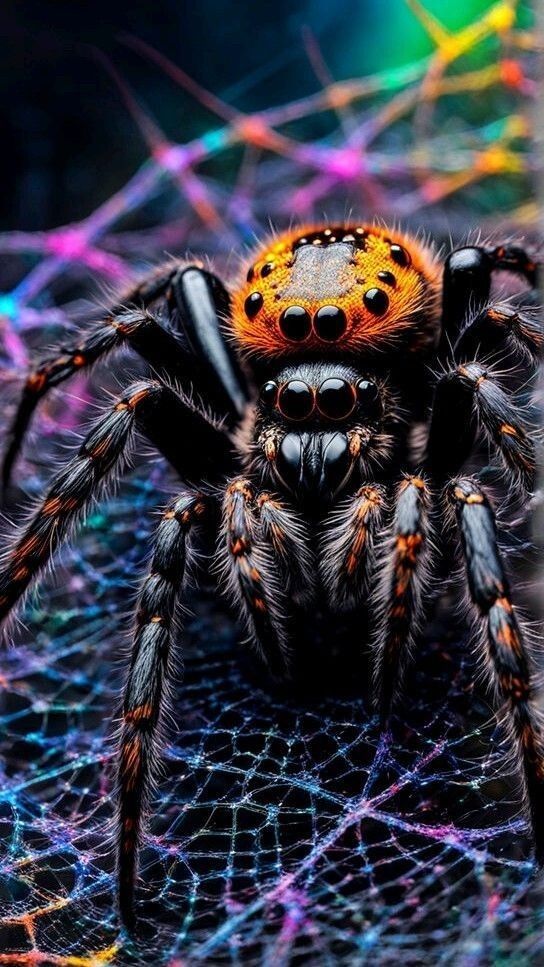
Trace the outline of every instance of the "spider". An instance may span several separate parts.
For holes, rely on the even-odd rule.
[[[499,354],[536,361],[544,341],[535,312],[527,305],[490,299],[495,269],[513,273],[536,286],[536,265],[522,248],[512,245],[466,245],[441,261],[429,243],[399,231],[371,225],[345,224],[295,229],[270,239],[256,251],[229,293],[217,276],[197,264],[169,263],[144,280],[73,346],[54,354],[29,375],[12,426],[3,469],[5,487],[37,403],[49,390],[123,345],[135,351],[152,370],[152,377],[132,384],[91,429],[75,455],[54,478],[39,509],[14,538],[0,571],[0,619],[6,618],[57,549],[76,520],[122,468],[139,432],[172,466],[182,480],[182,490],[164,512],[156,534],[150,568],[139,592],[130,665],[124,687],[117,781],[118,903],[123,923],[134,927],[138,855],[177,647],[176,616],[186,594],[188,570],[205,538],[216,543],[214,572],[219,588],[235,600],[250,637],[275,677],[288,676],[293,649],[292,615],[326,607],[331,614],[368,612],[376,677],[374,690],[384,728],[398,695],[403,673],[415,645],[439,562],[435,536],[445,534],[443,554],[462,553],[472,610],[482,627],[478,650],[510,717],[512,737],[519,749],[537,857],[544,857],[544,758],[530,664],[499,549],[493,507],[477,477],[463,468],[475,455],[479,433],[489,440],[511,483],[530,491],[535,465],[532,438],[511,390],[501,386],[488,359]],[[417,427],[425,429],[424,445],[417,445]]]

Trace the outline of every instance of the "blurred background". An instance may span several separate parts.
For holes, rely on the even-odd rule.
[[[248,114],[307,98],[332,82],[386,73],[371,95],[350,98],[334,112],[307,108],[299,122],[282,129],[298,142],[343,144],[338,127],[358,144],[382,150],[389,159],[407,137],[413,114],[408,105],[400,114],[386,140],[362,130],[380,105],[415,85],[422,73],[396,74],[397,69],[424,63],[438,51],[450,79],[495,66],[497,73],[462,83],[458,96],[433,87],[432,76],[425,93],[438,102],[438,115],[425,131],[436,139],[427,146],[431,155],[448,144],[433,161],[441,174],[469,166],[469,150],[499,134],[501,121],[520,108],[524,97],[531,94],[531,82],[522,76],[533,45],[527,33],[532,21],[530,4],[470,0],[458,5],[426,0],[424,9],[419,2],[354,0],[310,0],[294,5],[285,0],[256,6],[249,2],[184,4],[174,0],[129,4],[98,0],[93,5],[25,0],[6,0],[1,13],[4,40],[1,79],[2,126],[5,140],[3,189],[0,201],[3,225],[30,231],[81,219],[125,183],[149,154],[121,93],[109,73],[106,58],[145,106],[165,135],[175,143],[190,143],[210,130],[218,119],[168,77],[168,70],[126,45],[137,37],[236,109]],[[500,170],[496,173],[512,175],[505,182],[470,191],[486,214],[495,211],[500,198],[509,209],[526,196],[525,170]],[[220,151],[206,177],[221,179],[217,189],[225,190],[239,169],[240,160],[234,152]],[[425,172],[427,141],[410,142],[422,152],[421,165]],[[355,190],[353,199],[367,208],[369,199]],[[312,173],[312,165],[296,172],[296,181]],[[382,172],[388,182],[394,182],[395,171]],[[515,34],[509,12],[516,8]],[[382,175],[377,154],[375,177]],[[478,23],[480,28],[466,32],[467,26]],[[513,140],[518,148],[525,132]],[[344,188],[352,201],[349,183]]]
[[[154,963],[177,967],[195,962],[280,965],[295,963],[538,964],[544,959],[542,899],[534,887],[529,833],[520,808],[519,787],[487,697],[473,690],[474,666],[464,625],[434,630],[409,683],[413,700],[395,747],[387,750],[360,694],[310,700],[274,692],[245,666],[235,630],[213,601],[197,605],[186,631],[185,682],[177,694],[165,773],[142,861],[142,908],[149,948],[138,953],[122,944],[116,928],[111,840],[111,729],[122,673],[117,657],[127,639],[128,613],[145,559],[156,509],[173,485],[160,463],[139,462],[118,493],[94,511],[39,595],[32,595],[2,663],[0,813],[0,963],[92,967],[97,964]],[[529,1],[335,0],[266,3],[163,0],[136,3],[3,0],[1,15],[0,111],[4,136],[0,245],[0,380],[2,437],[31,360],[99,316],[105,304],[167,254],[204,253],[227,275],[237,270],[236,256],[272,225],[323,217],[383,218],[432,233],[438,243],[460,242],[473,232],[540,245],[536,191],[539,169],[534,123],[541,49]],[[41,493],[50,468],[94,412],[93,405],[135,370],[134,360],[124,355],[116,367],[101,367],[91,379],[80,377],[41,406],[32,444],[27,443],[5,513],[19,520],[27,496]],[[526,536],[508,533],[507,548],[514,569],[529,555]]]

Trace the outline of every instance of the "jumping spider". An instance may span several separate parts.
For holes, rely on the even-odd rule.
[[[492,353],[536,359],[543,343],[536,315],[528,308],[489,301],[493,272],[505,269],[536,285],[536,267],[523,249],[512,246],[463,246],[440,262],[430,246],[407,235],[377,227],[348,224],[287,232],[261,246],[229,294],[218,277],[196,265],[168,264],[142,282],[73,348],[64,348],[30,374],[13,423],[4,465],[5,486],[37,402],[53,387],[124,344],[150,365],[154,375],[129,387],[95,425],[72,460],[55,476],[40,508],[17,536],[0,573],[0,618],[5,619],[62,542],[74,522],[123,465],[137,429],[168,460],[183,481],[183,489],[164,514],[157,531],[150,571],[140,589],[130,667],[125,685],[118,771],[118,883],[121,917],[132,925],[138,850],[176,642],[174,619],[198,537],[218,531],[219,586],[235,597],[250,635],[275,676],[289,673],[291,609],[316,607],[317,595],[333,613],[365,608],[368,589],[381,585],[370,606],[379,708],[385,724],[418,626],[438,555],[433,552],[432,529],[457,530],[473,609],[487,631],[479,644],[500,698],[504,700],[520,751],[538,858],[544,855],[544,761],[529,664],[499,550],[492,505],[476,478],[461,474],[481,432],[492,444],[513,483],[529,490],[534,472],[533,444],[511,393],[500,386],[486,361]],[[426,442],[416,458],[411,442],[416,425],[426,428]]]

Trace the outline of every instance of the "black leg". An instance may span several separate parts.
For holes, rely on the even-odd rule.
[[[319,566],[321,578],[333,606],[343,608],[356,605],[367,591],[374,560],[373,550],[376,536],[382,523],[385,504],[385,494],[383,488],[375,485],[367,485],[360,488],[354,496],[342,502],[326,519],[320,544]]]
[[[462,362],[479,356],[488,357],[494,353],[513,352],[532,361],[539,359],[544,348],[544,331],[541,320],[541,310],[537,307],[506,304],[494,304],[482,309],[470,318],[459,334],[453,346],[453,357],[455,361]]]
[[[463,464],[472,452],[479,424],[493,443],[517,482],[527,489],[531,489],[534,481],[535,457],[533,444],[513,401],[494,379],[491,371],[479,363],[473,362],[459,366],[443,375],[436,386],[431,419],[427,451],[427,468],[436,480],[443,481],[459,472]]]
[[[484,493],[470,478],[462,478],[451,483],[446,490],[448,502],[455,510],[460,533],[471,597],[478,614],[485,620],[487,632],[487,649],[486,664],[491,668],[494,684],[509,709],[515,737],[521,751],[538,861],[544,860],[544,754],[537,702],[531,679],[531,668],[511,599],[509,586],[498,547],[494,514]]]
[[[230,440],[200,413],[193,409],[172,390],[155,381],[143,381],[133,385],[97,423],[85,439],[76,455],[54,479],[41,506],[21,532],[6,556],[0,574],[0,621],[4,620],[38,574],[46,565],[90,500],[99,496],[123,466],[131,447],[134,431],[138,429],[160,448],[185,479],[217,481],[230,455]]]
[[[149,573],[143,584],[139,595],[130,669],[124,689],[123,720],[119,751],[118,790],[119,809],[117,819],[119,902],[122,921],[130,930],[134,925],[134,896],[138,851],[142,831],[143,813],[148,803],[151,784],[157,772],[158,749],[168,692],[174,669],[172,652],[175,641],[178,604],[184,591],[187,568],[191,561],[191,537],[206,511],[206,500],[199,494],[182,494],[166,511],[159,526]]]
[[[13,423],[9,431],[2,472],[4,489],[9,485],[12,469],[37,404],[52,388],[92,365],[116,348],[127,345],[141,356],[157,373],[159,377],[189,387],[228,424],[233,425],[243,414],[246,403],[245,383],[236,359],[221,334],[220,320],[228,311],[228,296],[218,279],[202,269],[190,266],[155,276],[126,296],[126,305],[141,300],[148,303],[162,296],[169,296],[169,304],[174,306],[170,327],[165,329],[150,312],[138,309],[131,312],[117,305],[107,318],[96,325],[74,346],[61,348],[28,376]]]
[[[532,286],[536,285],[536,264],[524,250],[515,246],[498,246],[494,248],[482,246],[467,246],[456,250],[449,255],[445,263],[442,302],[443,306],[442,323],[443,337],[442,350],[447,352],[450,345],[455,343],[460,332],[467,320],[468,313],[479,313],[490,298],[493,271],[499,269],[509,271],[524,277]]]
[[[229,295],[217,276],[198,267],[188,266],[177,272],[171,281],[171,294],[168,301],[171,311],[171,325],[177,324],[183,331],[203,371],[201,379],[206,401],[217,401],[223,414],[238,419],[243,416],[248,400],[245,379],[235,355],[221,331],[221,324],[227,319],[229,312]]]
[[[270,495],[262,494],[260,502],[250,481],[244,478],[236,478],[226,488],[223,509],[223,542],[220,548],[220,564],[230,592],[239,605],[252,641],[260,650],[273,675],[282,678],[289,674],[289,654],[287,624],[289,605],[289,593],[294,589],[284,569],[279,566],[290,551],[299,557],[298,564],[291,562],[291,568],[300,575],[307,566],[304,556],[308,545],[302,531],[302,522],[294,529],[292,517],[287,528],[285,511],[278,517],[279,501],[275,501],[276,507],[266,505]]]
[[[382,723],[386,723],[415,634],[419,629],[423,613],[423,585],[428,572],[432,538],[429,520],[429,493],[425,481],[419,477],[407,477],[400,485],[393,524],[383,555],[383,575],[374,604],[375,612],[378,618],[375,639],[376,655],[375,668],[379,707]]]
[[[300,604],[311,600],[315,582],[313,567],[314,558],[309,534],[303,518],[276,496],[266,491],[261,491],[255,499],[255,509],[258,517],[260,538],[271,547],[280,568],[285,585]]]

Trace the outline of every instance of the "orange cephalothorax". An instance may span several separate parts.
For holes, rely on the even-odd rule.
[[[253,258],[246,276],[234,294],[231,326],[240,347],[249,353],[267,356],[292,354],[301,349],[320,352],[330,349],[342,352],[385,347],[394,344],[402,335],[403,345],[416,350],[434,342],[437,330],[437,312],[440,272],[431,250],[416,239],[377,227],[345,225],[341,227],[314,227],[285,233],[259,250]]]

